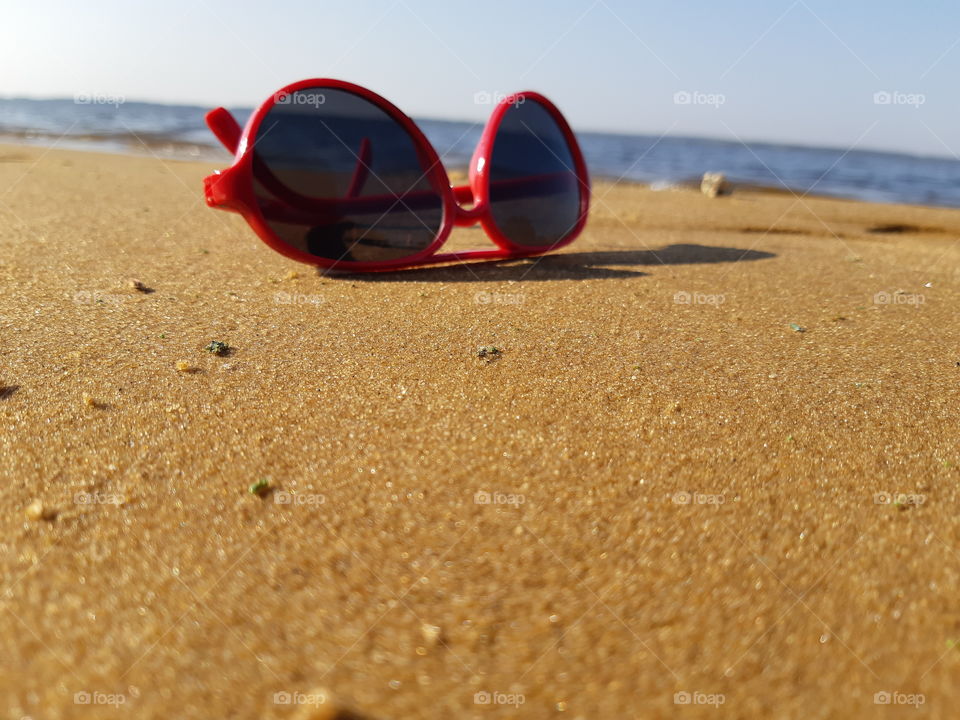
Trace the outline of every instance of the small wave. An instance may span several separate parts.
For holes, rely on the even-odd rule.
[[[97,151],[128,154],[143,154],[175,159],[206,161],[222,161],[231,157],[228,153],[212,145],[204,145],[157,133],[134,134],[130,133],[56,133],[25,129],[0,128],[0,142],[36,145],[40,146],[89,151]]]
[[[649,189],[655,192],[675,191],[683,189],[683,185],[679,183],[667,180],[658,180],[650,183]]]

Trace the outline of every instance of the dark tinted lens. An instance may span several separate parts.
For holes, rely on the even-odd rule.
[[[562,131],[548,110],[538,102],[529,99],[511,107],[504,116],[494,142],[490,171],[490,199],[493,218],[500,231],[514,243],[529,246],[546,246],[560,241],[572,231],[578,222],[581,190],[575,171],[575,165],[571,150]]]
[[[254,146],[254,188],[260,209],[271,229],[290,246],[317,257],[340,261],[379,262],[412,256],[428,247],[436,238],[443,220],[443,200],[428,178],[429,162],[419,154],[413,139],[404,128],[378,106],[348,91],[317,87],[282,96],[260,123]]]

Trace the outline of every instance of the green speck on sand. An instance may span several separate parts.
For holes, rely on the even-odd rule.
[[[799,325],[800,324],[794,323],[790,323],[790,328],[795,332],[801,333],[806,332],[806,328]]]
[[[480,358],[484,358],[491,360],[498,358],[503,353],[500,349],[491,345],[479,347],[476,354]]]
[[[248,491],[251,495],[263,496],[270,487],[270,479],[262,478],[249,486]]]

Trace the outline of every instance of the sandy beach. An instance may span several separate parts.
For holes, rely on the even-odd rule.
[[[216,165],[0,145],[0,634],[0,714],[5,718],[580,718],[798,718],[955,717],[960,666],[960,492],[960,212],[745,191],[712,200],[693,190],[658,191],[597,181],[591,220],[582,238],[555,256],[510,263],[427,268],[382,275],[328,277],[270,251],[240,218],[205,207],[201,181]],[[484,247],[482,230],[457,230],[452,247]],[[230,346],[222,356],[204,349],[214,340]]]

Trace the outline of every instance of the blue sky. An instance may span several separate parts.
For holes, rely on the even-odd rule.
[[[645,2],[622,0],[474,0],[358,0],[351,2],[180,0],[157,2],[39,0],[5,7],[0,33],[0,95],[47,97],[90,93],[113,94],[135,99],[208,105],[256,105],[281,85],[307,77],[337,77],[369,86],[414,116],[479,120],[491,109],[475,101],[476,94],[536,89],[554,98],[577,129],[695,136],[879,149],[948,156],[960,154],[960,108],[957,79],[960,68],[960,3],[936,0],[911,3],[882,0],[752,0]]]

